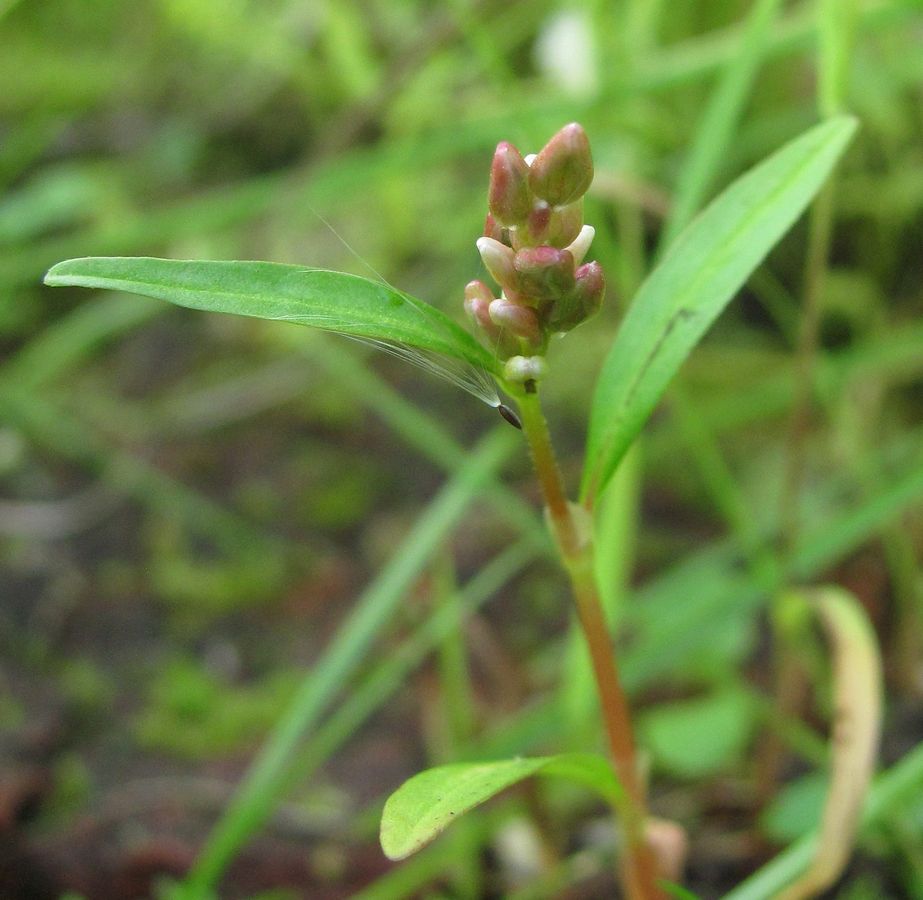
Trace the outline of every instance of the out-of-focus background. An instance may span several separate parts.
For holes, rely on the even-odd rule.
[[[220,897],[603,897],[613,895],[609,817],[589,796],[543,785],[512,793],[404,866],[389,865],[377,845],[377,817],[385,796],[419,768],[452,760],[601,747],[591,687],[570,663],[568,590],[543,541],[536,492],[519,437],[486,406],[398,360],[302,327],[197,313],[124,295],[43,288],[42,275],[54,261],[89,254],[275,260],[378,276],[462,319],[463,284],[484,274],[473,244],[482,231],[491,151],[500,139],[534,152],[565,122],[581,121],[593,144],[597,175],[585,208],[610,285],[604,312],[552,347],[546,404],[568,483],[576,491],[592,384],[628,302],[649,269],[678,190],[700,164],[700,204],[818,118],[819,3],[763,2],[310,0],[6,0],[0,3],[0,888],[3,898],[144,898],[187,870],[273,724],[297,707],[318,672],[340,672],[335,693],[297,745],[295,773],[269,821],[232,861]],[[879,633],[887,669],[884,769],[923,741],[922,423],[923,409],[923,14],[911,0],[842,3],[853,16],[846,105],[862,126],[838,173],[813,363],[799,355],[808,230],[802,219],[698,347],[619,476],[606,526],[604,591],[622,626],[623,667],[651,770],[653,809],[684,824],[692,837],[686,884],[703,897],[719,896],[817,821],[825,784],[825,691],[809,692],[782,728],[773,709],[765,604],[788,580],[839,583],[858,595]],[[923,803],[895,803],[858,852],[838,897],[923,897]],[[446,487],[482,439],[497,462],[487,488],[447,513]],[[398,591],[401,599],[359,654],[344,644],[354,610],[377,609]]]

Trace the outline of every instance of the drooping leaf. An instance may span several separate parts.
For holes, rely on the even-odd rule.
[[[298,323],[374,341],[403,344],[496,372],[497,360],[468,333],[437,309],[383,283],[344,273],[270,262],[175,260],[135,257],[89,257],[63,261],[50,268],[44,283],[55,286],[80,286],[123,291],[161,299],[183,307]]]
[[[559,776],[591,788],[613,804],[618,800],[620,790],[611,767],[604,758],[592,754],[570,753],[556,756],[505,760],[493,762],[452,764],[427,770],[409,779],[388,798],[382,814],[380,842],[386,855],[393,860],[403,859],[419,849],[437,836],[458,817],[507,788],[532,775],[538,774]]]
[[[807,206],[840,156],[857,126],[851,117],[838,117],[815,127],[789,143],[731,185],[682,232],[664,258],[641,287],[610,350],[597,383],[591,412],[586,464],[582,492],[584,498],[596,496],[605,485],[677,371],[702,335],[760,262]]]
[[[823,624],[833,651],[832,680],[833,720],[830,739],[830,778],[815,849],[810,864],[799,878],[777,896],[790,900],[817,896],[835,883],[846,866],[859,828],[866,797],[874,772],[882,724],[882,663],[875,632],[862,605],[854,595],[836,586],[826,586],[815,590],[791,591],[779,600],[794,612],[786,612],[792,622],[813,611]]]

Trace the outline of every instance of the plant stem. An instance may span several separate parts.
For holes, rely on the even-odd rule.
[[[805,266],[804,298],[795,361],[795,393],[788,434],[788,462],[781,491],[780,516],[781,533],[784,537],[783,554],[789,559],[797,546],[801,528],[800,494],[806,467],[807,445],[812,422],[814,387],[822,309],[821,305],[827,270],[827,264],[833,229],[834,178],[831,176],[818,195],[810,211],[807,258]]]
[[[537,392],[533,391],[519,397],[522,423],[545,502],[547,515],[564,565],[570,578],[580,622],[590,653],[615,772],[625,794],[618,810],[625,836],[625,848],[620,860],[620,876],[627,896],[633,900],[649,900],[663,896],[656,882],[657,872],[654,854],[645,839],[645,824],[647,817],[646,791],[639,775],[628,703],[620,682],[613,649],[594,578],[592,532],[584,518],[586,511],[568,501]]]

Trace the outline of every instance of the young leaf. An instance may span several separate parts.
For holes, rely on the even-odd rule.
[[[427,770],[409,779],[388,798],[382,814],[380,838],[384,854],[393,860],[400,860],[415,852],[438,835],[456,818],[521,780],[536,774],[559,776],[591,788],[612,804],[620,797],[620,789],[609,764],[603,757],[581,753],[570,753],[556,756],[505,760],[493,762],[452,764]]]
[[[672,245],[670,251],[641,287],[621,327],[600,374],[592,405],[582,497],[592,499],[601,491],[660,398],[666,386],[702,335],[760,262],[803,211],[830,172],[856,128],[855,120],[840,116],[812,129],[789,143],[731,185],[688,226]]]
[[[374,341],[401,344],[451,358],[493,372],[499,371],[496,359],[467,332],[440,311],[385,284],[349,274],[297,266],[265,262],[219,261],[194,261],[124,257],[90,257],[64,261],[53,266],[45,276],[45,284],[56,286],[81,286],[124,291],[165,300],[188,308],[294,322]]]

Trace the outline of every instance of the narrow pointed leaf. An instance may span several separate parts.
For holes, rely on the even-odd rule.
[[[117,290],[156,298],[189,308],[298,323],[375,341],[395,342],[448,357],[494,372],[498,370],[494,357],[467,332],[440,311],[385,284],[346,273],[266,262],[216,261],[195,261],[126,257],[91,257],[63,261],[50,269],[44,283],[55,286],[79,286]]]
[[[789,143],[731,185],[688,226],[672,245],[670,251],[641,287],[623,323],[598,380],[591,412],[583,497],[595,497],[605,485],[673,377],[702,335],[770,250],[804,210],[833,168],[856,128],[855,119],[839,117],[815,127]]]
[[[611,767],[604,758],[590,754],[572,753],[555,756],[505,760],[493,762],[452,764],[427,770],[411,778],[389,797],[383,809],[380,834],[382,849],[391,860],[406,858],[436,837],[458,817],[507,788],[532,775],[538,774],[562,777],[591,788],[612,804],[617,801],[620,791]]]

